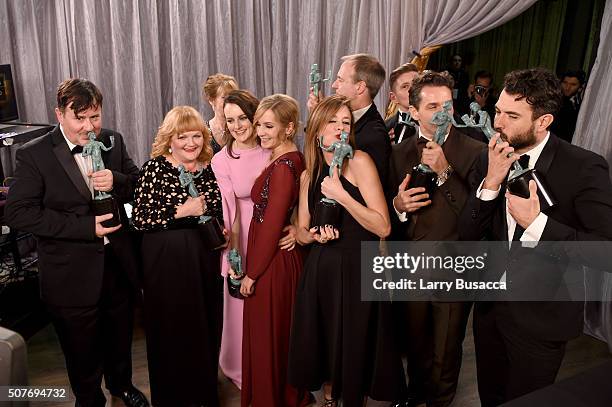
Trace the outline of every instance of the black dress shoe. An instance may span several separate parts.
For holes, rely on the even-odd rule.
[[[121,399],[126,407],[150,407],[150,405],[144,394],[136,388],[132,386],[132,387],[118,394],[112,394],[112,395]]]

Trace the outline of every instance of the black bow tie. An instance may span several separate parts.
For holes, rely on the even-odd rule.
[[[518,161],[522,168],[525,169],[529,168],[529,164],[530,156],[527,154],[523,154],[519,159]]]
[[[399,118],[402,119],[400,120],[404,122],[406,121],[408,117],[408,113],[404,112],[399,112]]]
[[[83,146],[79,145],[77,145],[71,149],[71,152],[73,155],[82,153],[83,151]]]

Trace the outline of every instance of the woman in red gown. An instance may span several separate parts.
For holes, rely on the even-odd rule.
[[[289,96],[278,94],[263,98],[254,116],[254,125],[262,147],[271,150],[270,163],[256,180],[251,192],[254,208],[249,233],[246,268],[247,274],[242,282],[241,293],[246,297],[244,301],[243,360],[243,380],[241,392],[241,407],[295,407],[308,405],[312,399],[309,393],[294,388],[287,383],[287,363],[292,312],[296,288],[302,269],[302,257],[298,250],[281,250],[278,243],[284,229],[289,223],[299,195],[299,180],[304,167],[303,158],[293,141],[298,125],[299,112],[297,102]]]

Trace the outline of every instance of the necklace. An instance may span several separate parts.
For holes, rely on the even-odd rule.
[[[216,122],[214,116],[207,124],[207,126],[212,136],[218,144],[222,145],[221,144],[225,138],[226,131],[225,127],[220,128],[218,127],[214,130],[213,122],[217,123]],[[218,141],[220,140],[221,142]]]

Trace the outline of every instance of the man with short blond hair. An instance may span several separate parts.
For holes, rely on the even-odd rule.
[[[370,55],[361,53],[341,57],[342,63],[332,86],[336,93],[348,97],[354,120],[355,140],[357,148],[369,154],[375,163],[382,185],[385,186],[387,181],[388,165],[391,150],[391,146],[384,122],[373,101],[385,79],[385,70],[377,59]],[[315,97],[311,89],[307,106],[310,111],[318,104],[321,96]]]
[[[410,63],[399,65],[389,76],[389,84],[390,88],[389,97],[390,101],[396,103],[397,112],[387,119],[385,123],[393,144],[398,144],[416,134],[415,128],[406,123],[410,117],[409,108],[409,94],[412,82],[419,73],[417,66]]]

